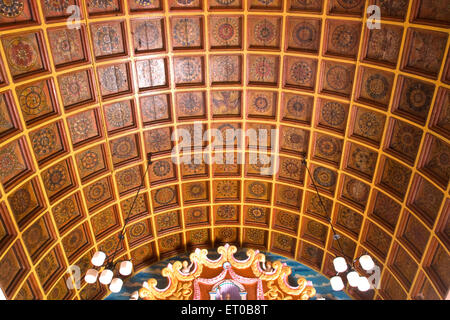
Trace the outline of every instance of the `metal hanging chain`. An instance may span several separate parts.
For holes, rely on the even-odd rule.
[[[323,203],[322,198],[315,183],[315,181],[308,167],[306,159],[304,153],[301,153],[302,158],[301,162],[304,166],[305,167],[312,182],[314,188],[319,199],[319,202],[322,207],[322,209],[326,215],[327,221],[329,222],[331,229],[333,233],[333,239],[337,241],[340,250],[344,258],[349,265],[353,268],[354,268],[354,260],[348,258],[345,253],[341,245],[340,240],[339,242],[340,237],[335,230],[331,221],[331,219],[324,204]],[[349,263],[348,263],[347,259],[353,262]]]
[[[119,240],[114,251],[113,255],[109,257],[107,263],[104,265],[109,266],[115,266],[113,263],[116,256],[118,252],[120,244],[123,243],[124,238],[125,230],[129,221],[133,209],[141,190],[144,185],[145,181],[145,177],[147,176],[148,170],[150,166],[152,163],[151,157],[151,153],[150,152],[147,156],[147,166],[145,171],[141,179],[141,183],[140,184],[137,192],[133,200],[132,204],[126,217],[124,221],[124,225],[119,236],[118,235]]]

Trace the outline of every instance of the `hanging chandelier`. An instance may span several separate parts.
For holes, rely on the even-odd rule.
[[[132,260],[123,260],[115,261],[116,256],[120,248],[120,245],[125,238],[125,231],[131,216],[131,214],[142,187],[144,186],[145,178],[147,174],[149,167],[152,163],[151,158],[151,153],[147,153],[147,166],[144,174],[141,179],[141,182],[125,220],[124,221],[124,225],[118,237],[119,240],[113,253],[108,256],[103,251],[96,251],[92,258],[91,262],[94,267],[89,269],[86,273],[85,278],[86,283],[91,284],[96,283],[98,281],[104,285],[109,285],[109,290],[114,293],[117,293],[121,291],[123,284],[121,276],[125,277],[131,275],[133,268]],[[115,275],[116,267],[119,263],[119,267],[118,274]]]
[[[347,281],[351,287],[356,287],[359,291],[364,292],[368,291],[371,287],[371,284],[366,276],[361,276],[356,270],[355,262],[358,262],[362,269],[366,271],[372,270],[375,266],[373,259],[368,254],[364,254],[354,260],[348,259],[352,262],[349,263],[339,240],[341,237],[336,232],[331,221],[331,219],[324,204],[323,203],[322,198],[315,183],[314,179],[307,165],[306,157],[306,153],[300,153],[302,157],[301,162],[305,167],[311,180],[320,204],[326,216],[326,218],[330,225],[333,233],[333,240],[337,242],[340,251],[342,255],[337,257],[333,260],[333,265],[337,274],[329,280],[333,291],[339,291],[343,290],[345,286],[341,276],[339,274],[346,274]]]

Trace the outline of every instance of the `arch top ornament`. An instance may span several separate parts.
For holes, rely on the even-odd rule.
[[[315,296],[317,290],[303,277],[298,278],[296,287],[289,285],[288,278],[292,271],[290,267],[279,261],[268,261],[265,255],[257,250],[250,249],[246,251],[247,258],[242,260],[236,258],[237,247],[226,244],[217,248],[218,258],[212,259],[208,257],[208,249],[197,249],[189,255],[190,264],[186,261],[177,261],[163,269],[161,274],[168,279],[168,285],[162,289],[157,288],[157,280],[153,278],[148,280],[139,291],[140,298],[144,300],[231,300],[249,299],[256,300],[307,300]],[[235,285],[239,294],[233,296],[233,285],[222,286],[217,285],[224,282]]]

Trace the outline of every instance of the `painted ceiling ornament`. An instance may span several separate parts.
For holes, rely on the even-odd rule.
[[[67,183],[67,172],[66,168],[62,165],[59,164],[49,169],[48,170],[48,171],[43,174],[43,180],[45,188],[49,191],[55,191],[59,189],[66,183]]]
[[[110,66],[104,70],[101,76],[101,83],[104,88],[111,92],[115,92],[119,91],[122,86],[126,83],[127,79],[127,78],[123,71],[117,66]]]
[[[266,215],[266,210],[265,212],[264,208],[258,207],[253,206],[253,207],[248,208],[247,213],[248,211],[248,216],[254,220],[264,220]]]
[[[13,68],[22,71],[27,71],[33,68],[37,62],[38,58],[38,54],[34,46],[29,39],[20,37],[16,37],[9,42],[6,48],[6,56]]]
[[[169,135],[164,131],[158,130],[156,131],[150,131],[149,136],[148,143],[150,144],[151,148],[157,151],[161,151],[170,139]]]
[[[357,31],[353,28],[347,25],[339,25],[333,32],[331,38],[332,43],[335,48],[344,51],[352,50],[356,45],[358,38]]]
[[[81,141],[86,139],[90,137],[91,133],[95,130],[92,123],[91,119],[84,113],[78,117],[74,119],[70,126],[70,130],[73,138],[76,141]]]
[[[289,159],[282,162],[282,172],[292,178],[298,177],[300,173],[300,169],[299,162],[296,160]]]
[[[123,127],[128,123],[131,121],[131,111],[125,103],[118,102],[110,106],[106,109],[106,116],[108,120],[108,122],[114,126],[114,127],[119,128]]]
[[[350,179],[346,185],[346,190],[349,196],[355,201],[359,203],[361,203],[365,201],[366,200],[369,193],[370,189],[367,185],[360,181],[355,179]]]
[[[303,62],[297,62],[291,66],[290,71],[290,77],[299,83],[304,84],[308,82],[312,79],[313,76],[311,68],[307,63]]]
[[[354,151],[351,156],[353,160],[353,162],[358,169],[364,172],[370,171],[371,173],[374,169],[375,165],[375,159],[372,152],[357,147]]]
[[[271,4],[274,0],[259,0],[257,1],[264,5],[266,5],[266,6]]]
[[[387,79],[383,75],[376,73],[378,74],[371,75],[367,80],[365,84],[365,87],[367,92],[370,97],[376,100],[385,98],[387,94],[389,88],[389,84]]]
[[[77,250],[82,244],[82,241],[86,240],[85,239],[85,235],[83,231],[79,228],[70,233],[67,237],[68,238],[64,238],[64,248],[66,251],[73,252]]]
[[[235,2],[237,0],[214,0],[220,4],[227,6]]]
[[[310,46],[314,44],[317,38],[317,33],[315,27],[311,24],[306,22],[302,22],[297,24],[294,28],[293,34],[292,35],[293,39],[297,44],[298,45],[302,47],[306,47]]]
[[[221,81],[225,82],[230,80],[238,71],[238,66],[235,59],[233,57],[227,56],[218,56],[214,61],[214,76],[216,79],[216,81]]]
[[[166,205],[173,201],[175,199],[176,195],[175,191],[172,188],[168,187],[163,187],[165,188],[158,189],[155,193],[154,199],[156,203],[158,203],[160,205]]]
[[[257,94],[253,99],[252,104],[256,111],[262,113],[269,111],[270,105],[266,95],[265,97],[265,94]]]
[[[180,82],[191,82],[195,80],[202,71],[201,70],[201,64],[198,59],[191,57],[183,57],[177,61],[176,75]]]
[[[234,206],[230,205],[223,205],[225,206],[220,206],[217,211],[217,214],[220,218],[225,219],[229,219],[233,218],[236,214],[236,209]]]
[[[0,0],[0,15],[1,15],[8,18],[13,18],[17,17],[23,13],[24,7],[23,0]]]
[[[266,19],[264,19],[256,24],[254,27],[254,35],[256,40],[265,44],[271,42],[277,38],[278,34],[276,26],[272,23]]]
[[[274,75],[274,70],[275,66],[273,62],[265,57],[264,56],[262,57],[258,57],[252,64],[251,71],[253,76],[255,76],[258,81],[264,81],[268,79],[271,79]]]
[[[197,198],[201,197],[205,190],[201,183],[194,183],[189,186],[187,191],[192,198]]]
[[[197,42],[200,35],[200,28],[198,24],[194,19],[189,18],[185,18],[178,20],[173,29],[173,38],[183,46],[187,46],[188,47],[193,45]]]
[[[370,112],[365,112],[360,118],[358,122],[359,127],[365,135],[370,136],[375,136],[379,131],[381,127],[381,125],[376,116],[376,115]]]
[[[191,221],[192,220],[202,220],[205,216],[205,211],[200,208],[194,208],[190,210],[188,214]]]
[[[361,4],[362,0],[338,0],[338,2],[343,8],[348,9],[352,9],[356,7]]]
[[[105,195],[107,191],[106,188],[105,184],[101,182],[97,182],[95,183],[89,187],[89,190],[87,196],[87,200],[88,198],[89,202],[94,203],[101,200]]]
[[[192,4],[195,0],[177,0],[177,2],[178,4],[187,6]]]
[[[45,2],[44,3],[47,10],[50,11],[61,13],[65,13],[66,9],[69,7],[70,3],[70,1],[68,0],[45,0]]]
[[[256,197],[260,197],[264,196],[267,192],[267,188],[265,184],[260,182],[253,182],[249,185],[248,189],[249,193],[254,196]]]
[[[236,181],[231,181],[225,180],[223,181],[219,181],[219,182],[216,188],[217,192],[222,196],[232,196],[237,192],[238,188]]]
[[[58,226],[61,226],[65,224],[78,214],[76,210],[75,204],[71,198],[69,198],[64,200],[54,208],[54,215],[55,221]]]
[[[290,98],[287,103],[287,107],[289,114],[290,114],[294,116],[300,116],[303,114],[306,109],[306,104],[304,98],[303,98],[299,96],[295,96],[295,97]]]
[[[154,164],[152,169],[154,174],[159,177],[163,177],[169,173],[171,168],[170,162],[166,160],[159,160]]]
[[[313,175],[314,177],[315,182],[317,182],[320,186],[328,188],[334,186],[336,183],[337,177],[336,173],[329,169],[324,167],[317,167],[314,171]]]
[[[415,127],[407,125],[401,125],[399,129],[395,134],[393,141],[392,139],[391,146],[403,152],[408,155],[415,155],[419,147],[420,142],[422,134],[422,131],[415,128]]]
[[[294,128],[290,128],[285,131],[284,139],[286,144],[290,147],[295,149],[300,150],[304,147],[304,139],[302,135]]]
[[[134,1],[137,5],[144,6],[150,6],[154,4],[152,3],[156,0],[134,0]]]
[[[176,235],[173,235],[166,237],[161,240],[161,247],[167,249],[172,249],[178,246],[179,244],[179,237]]]
[[[432,99],[434,90],[428,86],[420,82],[414,82],[407,88],[406,95],[408,107],[417,112],[420,112],[429,108],[431,104]]]
[[[351,75],[347,68],[346,68],[342,66],[332,66],[327,72],[326,77],[327,83],[332,89],[340,91],[346,89],[351,83],[352,82]]]
[[[22,111],[28,115],[32,115],[39,114],[47,105],[47,100],[45,94],[40,86],[31,86],[24,89],[20,92],[19,99],[19,103]]]
[[[325,235],[327,231],[327,228],[323,225],[313,220],[307,222],[307,229],[310,233],[318,238],[322,239]]]
[[[143,109],[143,113],[145,117],[151,120],[157,120],[162,118],[167,112],[167,102],[165,98],[162,98],[165,96],[157,95],[155,96],[151,96],[146,98],[145,100],[145,104]]]
[[[381,8],[385,11],[386,11],[389,16],[399,16],[403,14],[407,8],[410,1],[406,0],[379,0]]]
[[[207,230],[197,230],[190,233],[190,239],[192,244],[202,244],[208,240],[209,235]]]
[[[42,128],[33,134],[31,142],[32,142],[33,151],[39,156],[44,156],[49,154],[54,150],[56,146],[57,138],[55,132],[49,128]]]
[[[65,106],[73,104],[79,102],[84,99],[85,99],[86,95],[89,91],[89,83],[81,72],[76,73],[64,76],[60,81],[60,89],[63,100]]]
[[[139,24],[135,30],[134,37],[135,37],[135,41],[141,47],[151,48],[155,46],[158,41],[161,37],[161,32],[159,27],[154,22],[146,21],[143,23]],[[141,4],[139,5],[147,6],[152,4],[151,0],[149,5]]]
[[[324,105],[321,112],[323,120],[329,124],[333,126],[338,126],[342,124],[344,122],[345,118],[345,110],[341,103],[335,102],[328,102],[324,104]]]
[[[130,227],[129,229],[129,233],[132,238],[138,238],[143,235],[147,228],[144,222],[138,222]]]
[[[201,109],[201,102],[198,96],[198,95],[195,94],[191,92],[182,95],[180,99],[178,105],[179,103],[180,111],[184,114],[194,114],[198,113]]]
[[[11,206],[11,208],[13,212],[16,216],[20,216],[26,212],[31,205],[32,201],[31,196],[28,190],[24,189],[20,189],[14,193],[9,199],[9,202]]]
[[[221,91],[212,93],[212,102],[214,107],[217,111],[217,113],[222,113],[233,112],[237,110],[241,104],[241,96],[240,92],[236,91]]]
[[[178,216],[177,212],[171,212],[163,214],[157,216],[156,221],[158,226],[163,229],[167,229],[172,227],[178,225]]]
[[[277,219],[280,224],[287,227],[292,228],[292,226],[296,225],[298,219],[295,215],[285,212],[281,212],[277,215]]]
[[[129,137],[123,137],[113,143],[112,148],[112,155],[115,157],[123,159],[130,157],[130,155],[134,154],[136,150],[135,142]]]
[[[375,29],[370,33],[370,44],[373,51],[374,49],[374,53],[372,53],[374,59],[386,60],[396,62],[402,40],[401,38],[401,34],[391,29],[385,28]]]
[[[90,3],[93,7],[105,9],[112,6],[114,4],[114,0],[91,0]]]
[[[290,249],[291,245],[291,238],[285,235],[280,234],[280,235],[277,236],[276,239],[277,244],[282,248],[286,249]]]
[[[118,174],[118,181],[122,187],[131,187],[136,185],[139,183],[139,179],[137,171],[139,171],[134,168],[130,168],[132,169],[127,169],[123,171]]]
[[[25,167],[19,160],[13,146],[9,146],[5,147],[0,150],[0,178],[4,178],[11,174],[11,172],[23,169],[25,169]]]
[[[337,140],[331,137],[327,136],[322,136],[317,139],[317,144],[320,154],[321,154],[327,157],[331,157],[335,156],[340,153],[340,148],[338,143]]]
[[[358,232],[361,226],[362,220],[362,216],[354,211],[348,208],[344,207],[339,213],[338,219],[340,223],[351,230],[358,230]]]
[[[97,167],[100,162],[100,159],[97,153],[93,151],[89,150],[87,151],[85,151],[81,156],[81,166],[83,169],[84,170],[93,170]]]
[[[238,34],[238,29],[239,27],[235,19],[223,18],[218,20],[214,27],[213,32],[213,36],[215,40],[220,42],[225,41],[225,42],[232,41]]]
[[[103,53],[111,53],[118,49],[118,48],[120,44],[120,38],[117,32],[115,27],[109,26],[102,26],[96,31],[97,44]]]

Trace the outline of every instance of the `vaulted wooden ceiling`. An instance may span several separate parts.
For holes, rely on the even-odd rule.
[[[450,127],[449,8],[448,0],[160,0],[78,0],[42,1],[0,0],[0,285],[9,299],[100,299],[107,294],[106,289],[83,283],[79,291],[66,289],[66,268],[76,264],[85,272],[96,249],[111,253],[146,166],[145,154],[152,151],[155,155],[119,256],[132,258],[137,270],[157,260],[196,247],[210,247],[228,243],[268,250],[297,260],[328,276],[333,276],[332,260],[339,252],[309,178],[301,164],[299,152],[306,152],[307,161],[347,255],[354,258],[368,251],[381,268],[381,289],[361,295],[348,288],[352,297],[368,299],[443,299],[450,287],[449,230]],[[190,129],[199,120],[205,129],[279,128],[273,148],[279,170],[274,175],[260,176],[261,164],[225,165],[214,164],[176,165],[171,162],[172,134],[178,137],[180,128]],[[381,8],[382,29],[368,29],[365,10],[372,3]],[[257,150],[245,140],[233,150],[246,159]],[[71,5],[80,5],[79,30],[66,22],[77,20],[65,11]]]

